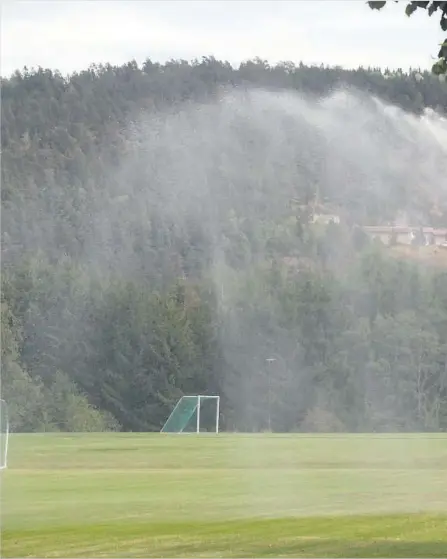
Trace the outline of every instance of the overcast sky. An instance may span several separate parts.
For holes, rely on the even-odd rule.
[[[404,15],[405,2],[391,3],[380,12],[372,12],[363,0],[339,1],[271,0],[133,1],[103,1],[91,0],[77,1],[1,0],[1,75],[9,75],[17,68],[42,66],[60,70],[64,74],[85,68],[92,63],[120,64],[135,58],[139,63],[147,58],[162,62],[171,58],[192,58],[211,55],[238,65],[240,61],[258,56],[271,62],[284,61],[337,65],[352,67],[371,65],[391,68],[430,67],[443,35],[439,27],[439,18],[430,18],[424,13],[415,13],[410,19]]]

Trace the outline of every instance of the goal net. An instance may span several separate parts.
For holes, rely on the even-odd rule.
[[[4,400],[0,399],[0,469],[5,469],[7,466],[8,441],[9,437],[9,424],[7,406]]]
[[[183,396],[177,403],[161,430],[162,433],[212,432],[217,433],[219,432],[220,397],[207,395],[196,395],[192,396]]]

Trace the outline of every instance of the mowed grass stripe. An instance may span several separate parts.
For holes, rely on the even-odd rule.
[[[10,447],[10,468],[2,473],[2,556],[68,557],[171,556],[334,556],[445,557],[447,553],[447,436],[361,437],[258,436],[193,436],[185,437],[139,434],[69,435],[13,435]]]
[[[26,533],[10,533],[3,547],[3,557],[187,557],[288,557],[444,557],[447,546],[446,516],[423,515],[373,516],[369,515],[321,518],[233,521],[221,522],[146,524],[138,520],[90,525],[89,529],[76,527],[60,530],[30,531]]]

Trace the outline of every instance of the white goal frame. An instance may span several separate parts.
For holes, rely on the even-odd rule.
[[[202,401],[209,400],[216,400],[215,425],[214,431],[217,435],[219,432],[220,406],[220,396],[216,395],[185,395],[180,398],[175,406],[166,420],[164,425],[161,431],[163,433],[182,434],[186,434],[189,432],[179,431],[164,431],[164,428],[168,423],[172,416],[173,417],[177,409],[183,400],[192,398],[196,399],[197,403],[194,411],[196,411],[196,426],[195,433],[200,434],[201,407]]]
[[[4,420],[6,425],[0,425],[0,437],[5,437],[4,442],[2,440],[1,442],[4,447],[2,450],[4,453],[3,458],[3,462],[0,463],[0,470],[6,469],[7,467],[8,446],[9,442],[9,423],[8,408],[5,400],[0,399],[0,404],[2,411],[0,417],[0,421]]]
[[[219,432],[219,426],[220,404],[220,396],[210,396],[198,395],[197,414],[196,429],[196,433],[200,433],[200,418],[201,400],[216,400],[215,426],[215,433],[218,434]]]

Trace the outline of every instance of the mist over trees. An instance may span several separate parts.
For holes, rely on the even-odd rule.
[[[436,137],[429,132],[447,114],[447,87],[430,73],[313,67],[285,63],[272,66],[257,58],[234,69],[229,64],[207,57],[192,63],[185,61],[99,66],[65,77],[48,69],[22,70],[2,81],[2,252],[1,335],[2,395],[9,403],[12,429],[18,431],[159,430],[180,396],[187,394],[221,394],[222,429],[246,431],[438,431],[447,429],[447,266],[395,257],[379,242],[369,240],[360,226],[390,223],[403,211],[420,225],[447,227],[445,120]],[[312,221],[312,212],[336,213],[342,220],[324,226]],[[346,142],[336,141],[342,129]]]

